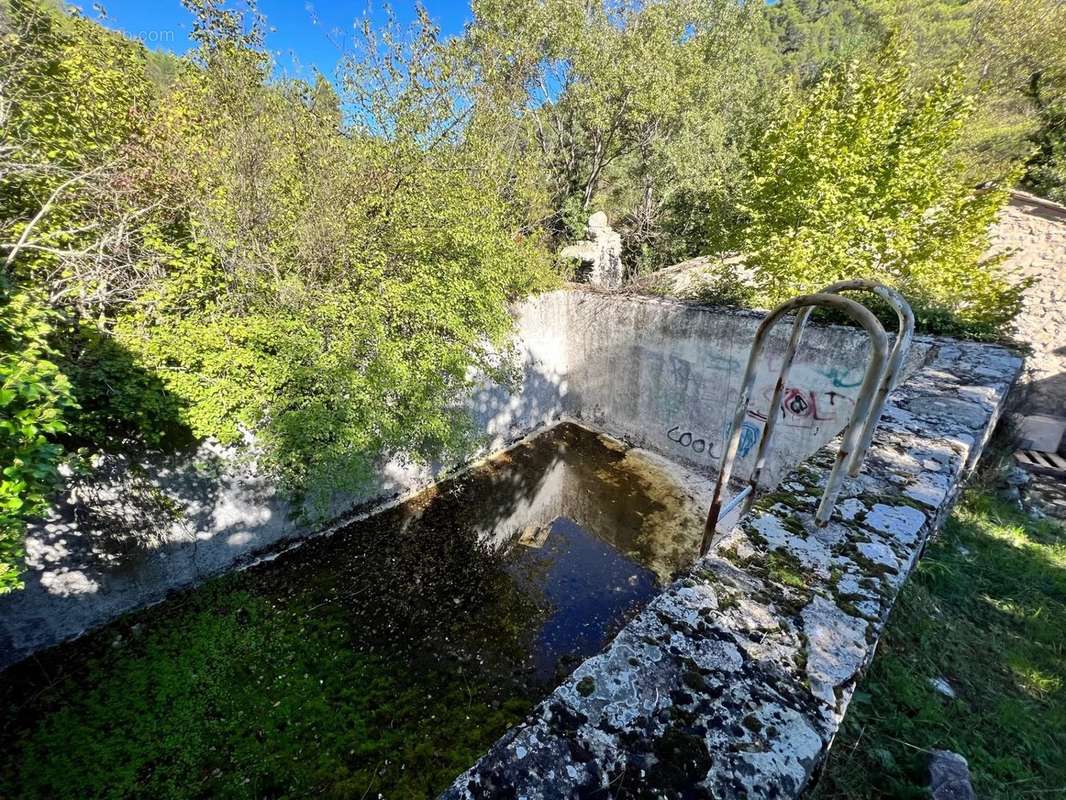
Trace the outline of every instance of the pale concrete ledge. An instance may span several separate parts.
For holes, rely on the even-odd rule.
[[[834,442],[797,468],[703,559],[624,628],[604,653],[585,662],[520,725],[510,731],[444,794],[448,798],[560,798],[650,796],[697,798],[791,798],[803,792],[826,754],[862,672],[871,659],[891,607],[928,538],[943,521],[994,426],[1007,393],[1021,367],[1021,358],[1000,347],[937,340],[930,360],[891,397],[862,475],[846,484],[829,527],[815,529],[812,515],[836,451]]]

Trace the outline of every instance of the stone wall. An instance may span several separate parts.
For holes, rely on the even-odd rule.
[[[1066,208],[1023,193],[1015,193],[993,228],[993,251],[1010,253],[1003,268],[1011,278],[1017,280],[1030,278],[1035,281],[1026,293],[1024,311],[1018,322],[1018,339],[1033,346],[1033,352],[1027,359],[1027,373],[1022,385],[1023,407],[1027,412],[1066,417]]]

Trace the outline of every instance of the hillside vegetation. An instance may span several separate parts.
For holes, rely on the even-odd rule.
[[[0,523],[0,590],[18,586],[23,525],[44,511],[64,463],[76,480],[91,476],[100,452],[143,455],[210,438],[254,456],[258,466],[314,515],[336,491],[359,486],[385,453],[416,459],[461,457],[473,444],[459,401],[479,376],[511,381],[509,302],[558,282],[553,253],[581,232],[590,212],[604,210],[623,237],[626,270],[632,277],[701,254],[743,250],[757,280],[741,299],[760,306],[844,276],[869,276],[898,287],[913,300],[923,329],[987,339],[1008,335],[1020,296],[985,258],[988,226],[1014,184],[1061,200],[1066,186],[1063,103],[1066,96],[1066,12],[1058,0],[783,1],[769,6],[724,0],[662,0],[588,3],[577,0],[473,0],[473,18],[461,36],[443,40],[424,12],[410,28],[365,21],[334,73],[308,81],[285,78],[268,50],[266,22],[253,5],[187,0],[196,48],[182,58],[153,52],[72,10],[36,0],[0,0]]]

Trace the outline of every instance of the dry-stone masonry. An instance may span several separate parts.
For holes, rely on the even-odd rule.
[[[1032,345],[1033,351],[1027,360],[1025,408],[1028,412],[1066,417],[1066,207],[1024,193],[1016,192],[992,229],[993,251],[1010,253],[1003,268],[1015,280],[1032,279],[1033,285],[1026,291],[1023,312],[1018,321],[1018,339]]]

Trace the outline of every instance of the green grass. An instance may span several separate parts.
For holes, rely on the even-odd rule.
[[[956,750],[969,760],[976,795],[984,800],[1066,796],[1066,529],[1053,522],[1035,520],[987,491],[973,489],[965,497],[904,588],[870,671],[858,688],[812,800],[837,800],[841,798],[925,798],[928,752],[933,749]],[[946,678],[958,694],[954,700],[937,693],[929,683],[935,677]]]

